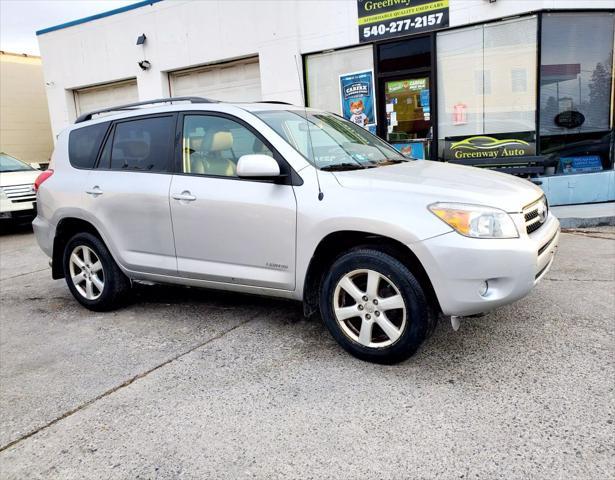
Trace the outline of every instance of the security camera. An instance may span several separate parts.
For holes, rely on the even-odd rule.
[[[143,61],[138,62],[139,67],[143,70],[145,71],[149,69],[151,67],[151,63],[147,60],[143,60]]]

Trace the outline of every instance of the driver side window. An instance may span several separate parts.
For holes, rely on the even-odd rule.
[[[251,154],[263,154],[273,157],[273,153],[255,134],[239,123],[226,118],[210,115],[184,115],[182,147],[182,173],[213,176],[237,177],[236,169],[239,158],[244,155]]]

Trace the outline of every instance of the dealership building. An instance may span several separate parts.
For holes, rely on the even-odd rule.
[[[531,178],[544,189],[552,205],[614,201],[615,197],[614,69],[615,17],[613,0],[460,0],[228,1],[151,0],[38,31],[52,127],[56,135],[82,113],[115,105],[165,97],[198,96],[233,102],[276,100],[333,111],[361,124],[411,156],[490,168]]]

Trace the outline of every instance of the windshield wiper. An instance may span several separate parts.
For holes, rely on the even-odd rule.
[[[369,168],[368,166],[356,163],[340,163],[338,164],[328,165],[320,168],[321,170],[326,171],[339,171],[352,170]]]
[[[411,161],[410,159],[383,159],[385,160],[381,160],[376,163],[379,166],[391,165],[394,164],[403,163]]]

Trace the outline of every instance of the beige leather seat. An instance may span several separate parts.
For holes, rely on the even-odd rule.
[[[184,155],[188,155],[190,163],[189,168],[185,173],[205,174],[204,157],[202,149],[203,143],[203,135],[193,135],[189,137],[189,147],[185,147]]]
[[[227,131],[219,131],[207,136],[204,141],[204,147],[201,155],[194,154],[191,158],[191,167],[192,173],[222,176],[236,176],[236,167],[235,162],[222,156],[222,152],[231,150],[233,145],[233,137],[231,133]]]

